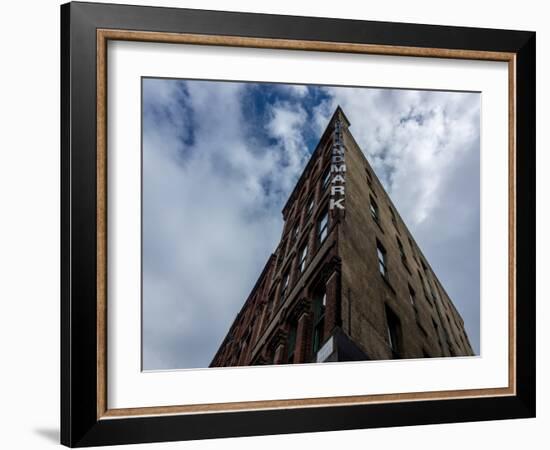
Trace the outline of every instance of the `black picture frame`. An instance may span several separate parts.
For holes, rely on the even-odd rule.
[[[535,32],[286,16],[77,2],[61,5],[61,373],[61,443],[71,447],[324,431],[534,417],[536,408],[535,389]],[[97,412],[98,354],[97,314],[97,238],[96,103],[97,99],[96,62],[98,29],[132,30],[331,42],[339,42],[393,46],[508,52],[516,55],[516,274],[516,394],[510,396],[280,409],[219,413],[146,416],[110,419],[98,418]]]

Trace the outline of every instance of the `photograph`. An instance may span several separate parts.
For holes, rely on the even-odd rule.
[[[60,176],[59,255],[59,357],[53,370],[60,392],[59,441],[72,447],[222,439],[279,444],[305,437],[299,447],[346,445],[351,441],[325,441],[332,431],[382,445],[411,443],[413,435],[443,425],[442,440],[428,439],[438,447],[453,442],[461,449],[483,441],[479,434],[460,432],[449,441],[450,426],[473,428],[513,448],[524,433],[506,433],[537,415],[536,286],[536,24],[520,10],[507,14],[455,12],[449,16],[427,6],[416,19],[386,4],[387,14],[364,11],[355,2],[350,12],[297,6],[260,11],[255,3],[236,10],[99,3],[73,2],[61,5],[56,50],[60,60],[60,127],[46,127],[59,133],[61,158],[55,159]],[[11,164],[10,173],[20,166],[43,172],[45,164]],[[35,201],[41,190],[31,189],[25,205],[46,205]],[[16,220],[17,227],[37,224],[31,208],[26,220]],[[36,313],[39,322],[56,322]]]
[[[141,78],[142,300],[142,371],[274,365],[480,356],[480,92],[259,82],[150,77]]]

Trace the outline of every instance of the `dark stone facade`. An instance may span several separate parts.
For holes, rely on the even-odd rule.
[[[474,355],[465,331],[463,321],[423,255],[348,129],[350,125],[342,110],[338,107],[283,210],[284,227],[280,243],[271,257],[213,359],[210,367],[408,358],[464,356]],[[337,174],[343,175],[345,191],[341,198],[345,209],[331,208],[334,199],[333,180]],[[338,126],[344,151],[344,160],[333,155]],[[333,168],[333,161],[339,161],[340,168]]]

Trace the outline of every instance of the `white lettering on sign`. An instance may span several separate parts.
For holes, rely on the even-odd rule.
[[[346,165],[344,164],[338,166],[339,165],[334,165],[331,165],[331,172],[345,172],[346,170]]]
[[[344,149],[342,141],[342,123],[339,117],[337,118],[335,124],[335,134],[332,148],[331,163],[330,171],[332,176],[331,181],[331,187],[329,209],[332,210],[336,208],[343,210],[345,209],[344,201],[345,197],[345,190],[343,185],[338,185],[345,183],[344,175],[346,171],[345,159],[344,154]]]
[[[343,209],[341,210],[345,209],[345,207],[343,203],[344,199],[345,198],[341,198],[337,200],[331,198],[329,204],[330,209],[336,209],[334,208]]]

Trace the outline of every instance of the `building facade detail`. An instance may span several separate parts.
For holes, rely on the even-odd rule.
[[[465,330],[463,320],[431,268],[349,130],[350,123],[339,106],[334,113],[319,142],[282,211],[284,223],[281,239],[211,362],[211,367],[411,358],[465,356],[474,354]]]

